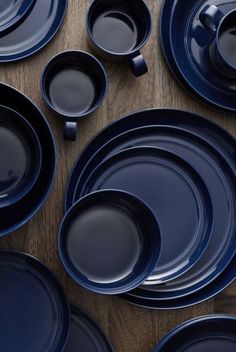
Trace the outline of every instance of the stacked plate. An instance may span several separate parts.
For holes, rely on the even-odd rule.
[[[49,194],[54,177],[55,167],[55,145],[53,136],[50,128],[45,118],[35,105],[21,93],[7,85],[1,83],[0,86],[0,215],[1,219],[0,228],[0,237],[14,231],[30,220],[35,213],[39,210]]]
[[[66,297],[59,283],[51,271],[35,258],[23,253],[15,251],[0,250],[0,274],[1,278],[0,287],[1,311],[0,320],[1,329],[0,333],[1,349],[5,351],[13,351],[24,352],[28,351],[41,352],[71,352],[84,351],[95,352],[99,351],[104,352],[112,352],[113,350],[109,342],[97,324],[86,314],[76,307],[69,305]]]
[[[43,47],[52,39],[59,29],[65,16],[68,0],[50,0],[46,1],[36,0],[1,0],[0,7],[0,62],[5,62],[18,60],[32,55]]]
[[[95,193],[110,189],[127,192],[146,204],[152,212],[159,225],[161,236],[161,245],[160,258],[154,269],[141,286],[120,296],[131,303],[149,308],[168,309],[183,307],[198,303],[213,296],[222,290],[235,279],[236,252],[236,206],[235,202],[236,190],[236,143],[233,137],[220,127],[206,119],[187,112],[168,109],[160,109],[139,112],[128,116],[113,123],[97,135],[86,147],[78,158],[69,181],[65,202],[65,212],[72,212],[71,207]],[[75,235],[79,229],[74,225],[73,235],[64,255],[64,266],[70,255],[68,247],[75,257],[77,243]],[[96,260],[96,250],[89,257],[90,267]],[[96,234],[100,234],[94,225],[92,238],[96,239]],[[74,271],[70,275],[75,278]]]

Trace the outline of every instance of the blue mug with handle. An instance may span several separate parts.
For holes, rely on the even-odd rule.
[[[140,51],[140,50],[147,42],[151,34],[152,26],[151,14],[146,4],[143,0],[94,0],[91,4],[88,10],[86,24],[88,35],[89,44],[95,51],[99,55],[105,59],[113,61],[118,61],[123,59],[127,61],[133,74],[137,77],[147,73],[148,69],[147,65]]]
[[[212,63],[219,72],[228,78],[232,79],[236,79],[236,7],[225,15],[218,7],[214,5],[207,5],[200,14],[199,18],[201,23],[210,34],[215,37],[212,43],[209,48],[209,51]]]

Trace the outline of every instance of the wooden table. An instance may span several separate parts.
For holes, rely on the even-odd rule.
[[[55,272],[72,302],[80,305],[98,321],[111,340],[117,352],[149,352],[168,331],[178,324],[188,319],[201,315],[213,313],[236,313],[236,283],[217,297],[207,302],[188,309],[165,312],[152,311],[134,307],[115,297],[106,297],[88,292],[78,286],[69,278],[58,259],[57,248],[57,230],[63,215],[63,207],[64,193],[73,164],[84,145],[100,130],[110,122],[126,114],[142,109],[154,107],[170,107],[183,109],[204,115],[226,127],[232,134],[236,135],[236,120],[232,117],[214,111],[191,97],[182,89],[169,72],[162,56],[159,39],[158,23],[161,1],[147,0],[152,12],[154,27],[151,39],[143,50],[149,66],[149,74],[136,80],[124,65],[105,63],[109,78],[109,92],[108,97],[99,112],[81,122],[77,143],[64,142],[62,135],[62,123],[57,119],[45,108],[40,93],[39,81],[41,73],[45,65],[52,56],[65,49],[76,49],[89,50],[86,43],[85,16],[89,0],[70,0],[68,12],[62,28],[54,40],[45,48],[33,57],[18,63],[2,65],[0,72],[0,80],[18,88],[37,103],[47,117],[53,129],[58,147],[58,163],[56,179],[50,195],[45,205],[30,223],[11,235],[0,239],[0,247],[16,249],[27,252],[39,258]]]

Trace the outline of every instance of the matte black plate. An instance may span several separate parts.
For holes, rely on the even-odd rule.
[[[65,352],[113,352],[113,349],[110,343],[104,334],[101,329],[93,319],[77,307],[71,305],[71,312],[72,314],[71,319],[72,323],[71,326],[71,330]]]
[[[32,351],[37,352],[63,352],[69,331],[70,321],[70,312],[67,300],[60,286],[52,273],[44,265],[34,258],[25,254],[13,251],[0,250],[0,300],[1,304],[0,325],[1,327],[0,332],[1,350],[11,352],[15,351],[20,352]]]
[[[236,318],[232,316],[216,315],[209,316],[205,316],[194,319],[184,323],[173,330],[165,337],[162,340],[153,352],[203,352],[207,351],[222,352],[234,352],[236,349]]]

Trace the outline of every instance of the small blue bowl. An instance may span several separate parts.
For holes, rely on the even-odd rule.
[[[126,192],[111,190],[105,190],[92,193],[82,198],[76,203],[70,209],[64,218],[60,227],[58,241],[59,251],[60,257],[65,268],[71,277],[79,284],[87,289],[98,293],[109,294],[120,294],[131,290],[138,286],[147,279],[156,266],[160,255],[161,239],[159,227],[156,219],[151,210],[141,200]]]
[[[40,142],[35,131],[29,122],[20,114],[14,110],[6,106],[0,105],[0,208],[10,206],[18,202],[30,192],[38,179],[41,170],[42,160],[42,152]]]

